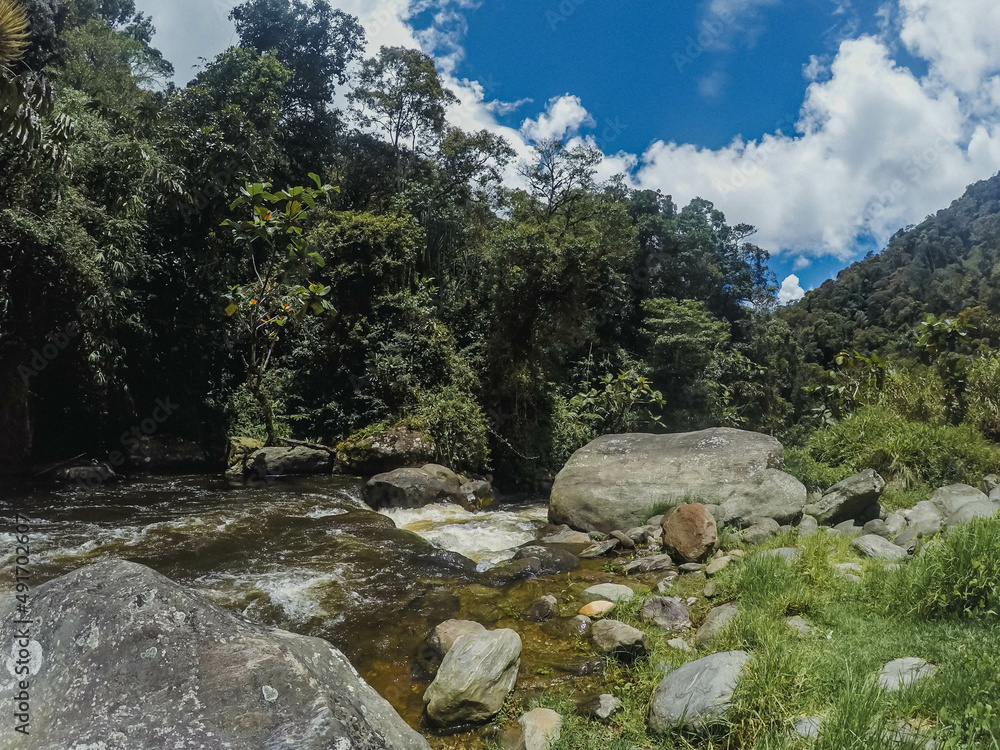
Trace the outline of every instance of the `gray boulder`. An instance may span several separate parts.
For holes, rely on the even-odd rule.
[[[988,496],[976,488],[963,484],[954,484],[937,489],[929,501],[936,508],[943,519],[949,518],[965,505],[974,502],[983,502],[989,500]]]
[[[724,629],[739,613],[739,609],[737,603],[727,603],[709,610],[705,620],[696,632],[695,637],[696,645],[701,648],[707,648],[712,646]]]
[[[411,429],[402,424],[398,424],[392,427],[370,435],[353,435],[336,447],[337,467],[343,473],[356,476],[370,476],[381,473],[389,472],[398,468],[423,466],[434,461],[437,455],[437,446],[429,435]]]
[[[634,597],[635,593],[633,589],[627,586],[619,584],[608,583],[594,585],[589,587],[582,592],[583,600],[588,603],[595,601],[604,600],[617,603],[628,602]]]
[[[579,558],[570,552],[561,548],[544,546],[537,544],[529,544],[518,549],[513,559],[518,560],[529,558],[537,558],[540,564],[539,575],[552,575],[569,572],[576,569],[579,565]]]
[[[815,532],[818,530],[819,526],[817,519],[810,515],[804,515],[801,520],[798,527],[798,532],[800,536],[806,536]]]
[[[429,750],[429,744],[403,721],[390,705],[360,678],[345,656],[326,641],[260,625],[215,605],[144,566],[116,559],[93,564],[45,583],[33,591],[31,660],[31,748],[140,748],[144,750],[294,747],[303,750],[328,750],[339,743],[390,750]],[[13,596],[0,603],[0,618],[7,624],[16,619]],[[11,703],[16,689],[13,681],[4,687],[4,699]]]
[[[577,711],[583,716],[601,721],[606,721],[616,712],[623,708],[623,704],[616,698],[609,694],[599,694],[591,697],[582,701],[577,704]]]
[[[768,518],[762,518],[760,519],[754,519],[753,523],[743,531],[742,537],[744,542],[751,545],[759,544],[779,534],[780,532],[780,527],[776,520]]]
[[[867,534],[854,539],[851,543],[851,548],[864,557],[882,560],[901,560],[907,557],[906,551],[883,537],[873,534]]]
[[[263,448],[253,453],[246,462],[246,471],[249,475],[259,477],[294,475],[328,474],[332,472],[333,461],[332,454],[326,450],[299,446],[286,448],[280,447]]]
[[[939,532],[944,522],[944,518],[937,505],[930,501],[921,501],[912,508],[902,512],[907,522],[907,527],[894,540],[896,544],[902,547],[906,547],[918,536],[931,536]]]
[[[625,660],[632,660],[647,656],[651,648],[651,643],[649,637],[638,629],[614,620],[601,620],[592,625],[591,631],[594,644],[598,651]]]
[[[1000,509],[1000,504],[994,502],[989,500],[984,501],[979,500],[965,504],[951,515],[947,520],[946,525],[949,529],[961,524],[967,523],[976,518],[990,518],[997,514]]]
[[[442,465],[428,464],[420,468],[402,468],[372,477],[364,486],[364,500],[368,505],[377,510],[383,508],[418,508],[435,503],[450,502],[473,508],[478,507],[461,491],[466,479]]]
[[[514,688],[520,663],[521,638],[511,629],[469,633],[460,637],[446,655],[433,681],[424,694],[423,698],[428,717],[434,724],[444,727],[488,720],[499,712],[507,696]]]
[[[465,620],[451,619],[437,625],[424,641],[418,651],[417,661],[428,674],[435,674],[444,658],[461,636],[471,633],[477,633],[486,632],[486,628],[478,622]]]
[[[754,519],[763,518],[773,519],[780,525],[790,524],[800,519],[807,499],[806,487],[794,477],[777,469],[767,469],[758,473],[733,491],[729,498],[721,503],[722,521],[724,525],[742,528],[751,524]]]
[[[527,611],[527,619],[537,623],[546,622],[552,619],[558,615],[558,600],[553,595],[545,595],[532,602]]]
[[[750,661],[750,655],[743,651],[730,651],[715,654],[690,662],[667,674],[656,688],[648,709],[648,725],[653,732],[664,733],[675,728],[702,729],[724,721],[732,702],[732,696],[745,665]]]
[[[865,524],[862,530],[864,534],[872,534],[888,539],[895,537],[891,532],[885,520],[879,519],[875,519]]]
[[[817,501],[806,506],[805,513],[814,516],[820,524],[831,525],[850,519],[861,519],[868,520],[878,517],[878,502],[886,483],[879,474],[870,468],[865,471],[843,480],[827,489]]]
[[[555,479],[550,498],[549,517],[551,522],[568,524],[576,529],[608,532],[642,526],[654,506],[691,499],[722,506],[727,517],[736,518],[766,515],[754,507],[779,509],[782,524],[799,514],[805,502],[805,488],[794,479],[781,474],[783,448],[776,439],[762,434],[726,428],[713,428],[699,432],[661,435],[640,434],[604,435],[576,452]]]
[[[684,630],[691,627],[690,616],[686,605],[680,597],[671,597],[655,596],[646,600],[639,614],[642,620],[668,631],[675,631]]]

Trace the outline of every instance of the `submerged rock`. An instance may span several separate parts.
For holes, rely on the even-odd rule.
[[[690,498],[721,506],[726,521],[739,525],[748,517],[770,515],[784,524],[800,516],[807,494],[800,482],[780,471],[784,449],[779,441],[766,435],[727,428],[714,428],[698,432],[663,435],[640,434],[604,435],[576,452],[557,476],[551,492],[549,516],[552,523],[564,523],[581,530],[606,532],[643,526],[652,508],[665,503],[680,503]]]
[[[295,747],[304,750],[327,750],[346,740],[353,746],[405,750],[429,750],[429,744],[402,720],[392,707],[361,679],[346,658],[328,642],[260,625],[215,605],[144,566],[120,560],[106,560],[39,585],[33,596],[32,687],[32,712],[45,720],[32,723],[32,748],[124,747],[154,750],[182,747],[216,750],[231,748]],[[0,605],[0,618],[8,623],[16,619],[12,597]],[[8,700],[14,695],[13,682],[4,691]]]
[[[94,488],[110,483],[117,482],[119,478],[109,464],[102,462],[88,464],[65,466],[56,469],[52,474],[54,480],[60,482],[71,482],[81,485]]]
[[[447,727],[488,720],[500,711],[507,696],[514,688],[520,663],[521,647],[520,637],[513,630],[502,629],[462,635],[445,656],[434,680],[426,691],[423,698],[428,717],[438,726]]]
[[[587,603],[602,600],[606,600],[618,603],[630,601],[635,595],[635,591],[626,585],[608,583],[594,585],[589,587],[582,592],[583,600]]]

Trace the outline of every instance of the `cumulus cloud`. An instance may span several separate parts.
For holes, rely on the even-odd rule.
[[[519,130],[526,139],[537,142],[548,139],[561,139],[575,135],[585,126],[594,127],[597,123],[583,105],[579,97],[568,94],[552,98],[547,104],[545,112],[541,113],[536,120],[526,119]]]
[[[780,289],[777,296],[778,303],[784,305],[796,302],[804,297],[806,291],[801,287],[799,277],[793,274],[791,274],[782,281]]]

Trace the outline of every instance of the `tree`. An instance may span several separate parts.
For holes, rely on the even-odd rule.
[[[382,47],[377,57],[365,61],[350,99],[358,109],[358,119],[366,127],[376,127],[383,132],[394,150],[401,165],[404,150],[414,154],[427,154],[440,143],[446,131],[446,107],[458,101],[454,94],[443,86],[432,59],[420,51],[398,47]]]
[[[594,190],[594,178],[597,166],[603,157],[598,149],[586,146],[578,146],[568,151],[562,142],[557,140],[544,140],[535,145],[536,157],[534,161],[521,163],[518,170],[528,183],[529,209],[537,221],[548,225],[557,217],[563,217],[565,228],[569,229],[584,217],[574,211],[575,206]]]
[[[237,337],[244,346],[247,385],[257,402],[264,417],[268,445],[273,445],[277,438],[272,397],[266,390],[264,381],[284,329],[299,323],[309,314],[320,315],[335,310],[328,299],[330,287],[310,282],[308,278],[311,268],[324,266],[326,261],[303,234],[319,198],[336,189],[324,183],[313,173],[316,188],[297,187],[271,193],[269,183],[248,183],[231,206],[233,210],[245,206],[243,221],[223,223],[232,228],[234,243],[247,248],[251,275],[249,281],[231,286],[224,298],[227,303],[225,313],[234,323]]]

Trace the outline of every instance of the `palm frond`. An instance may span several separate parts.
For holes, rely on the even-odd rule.
[[[26,12],[17,0],[0,0],[0,66],[10,66],[20,60],[28,46],[29,34],[29,20]]]

